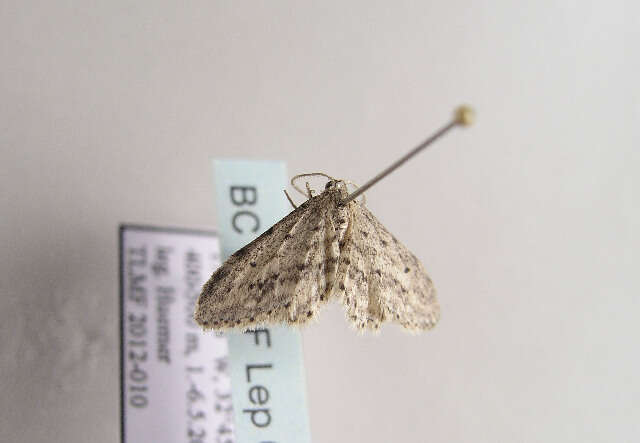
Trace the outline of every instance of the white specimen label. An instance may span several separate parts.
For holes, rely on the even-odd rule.
[[[195,303],[203,284],[220,264],[220,250],[217,236],[211,232],[176,229],[166,229],[124,225],[120,230],[121,397],[122,443],[233,443],[233,416],[228,359],[227,339],[211,332],[203,333],[193,320]]]

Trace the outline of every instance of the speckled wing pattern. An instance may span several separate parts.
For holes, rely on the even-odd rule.
[[[378,329],[382,322],[393,321],[410,330],[417,331],[432,328],[440,318],[435,288],[419,260],[388,232],[364,206],[357,202],[341,203],[347,195],[346,188],[331,180],[322,194],[312,197],[255,240],[232,255],[212,276],[204,286],[197,302],[194,318],[205,329],[246,329],[273,323],[303,324],[314,318],[322,305],[335,296],[344,303],[348,320],[359,330]]]
[[[332,293],[339,256],[339,244],[347,228],[348,216],[346,207],[339,205],[341,194],[336,188],[311,198],[256,239],[232,255],[212,276],[204,286],[197,302],[195,316],[196,322],[206,329],[245,329],[268,323],[304,324],[315,316],[321,304],[326,303]]]
[[[338,285],[339,295],[345,305],[347,317],[357,329],[367,328],[378,329],[382,322],[393,321],[412,331],[426,330],[435,326],[441,316],[435,289],[421,262],[391,234],[382,225],[367,208],[355,202],[351,202],[349,210],[350,221],[341,253],[337,278],[340,282]]]

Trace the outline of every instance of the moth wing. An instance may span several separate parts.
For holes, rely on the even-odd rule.
[[[432,328],[439,320],[440,310],[433,284],[420,261],[383,226],[367,208],[356,202],[350,202],[349,206],[350,222],[340,260],[337,278],[339,282],[339,294],[345,304],[348,318],[357,329],[369,328],[377,330],[381,322],[393,321],[410,330],[424,330]]]
[[[339,208],[334,194],[325,192],[320,195],[311,198],[256,239],[235,253],[215,272],[204,286],[196,304],[195,319],[201,327],[212,329],[224,329],[237,328],[242,330],[268,323],[304,323],[314,317],[320,304],[328,300],[336,276],[339,251],[338,244],[347,227],[346,216],[339,216],[345,210]]]

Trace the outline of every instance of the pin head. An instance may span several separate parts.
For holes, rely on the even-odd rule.
[[[475,119],[475,114],[474,110],[470,107],[466,105],[463,105],[458,107],[455,111],[454,115],[455,117],[455,121],[459,124],[463,126],[469,126],[474,123]]]

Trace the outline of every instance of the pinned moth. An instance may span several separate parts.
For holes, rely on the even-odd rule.
[[[244,330],[267,324],[282,324],[302,325],[314,318],[323,305],[334,299],[344,303],[347,318],[355,328],[377,330],[383,322],[393,321],[412,331],[428,330],[440,319],[440,310],[433,284],[420,261],[381,224],[356,197],[456,125],[470,125],[473,113],[469,108],[461,107],[456,111],[455,118],[424,142],[352,194],[348,193],[347,182],[330,177],[322,193],[314,197],[307,184],[307,200],[253,241],[233,254],[211,277],[203,287],[197,303],[194,318],[205,329],[225,330],[234,329]]]

